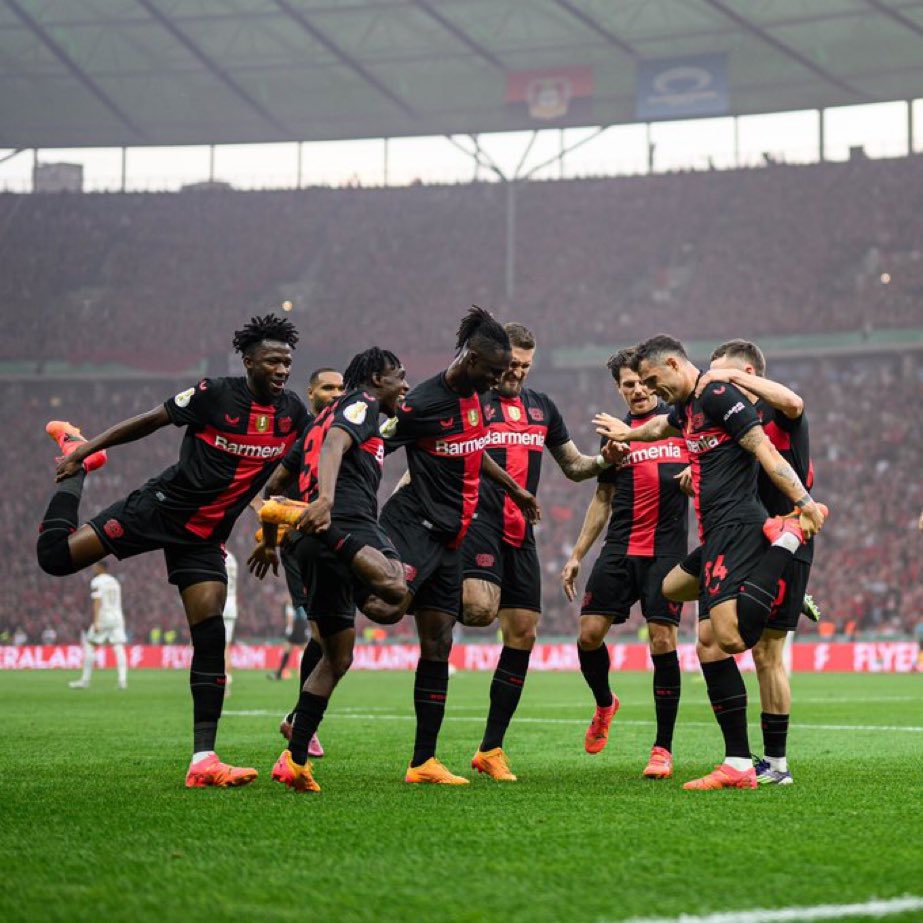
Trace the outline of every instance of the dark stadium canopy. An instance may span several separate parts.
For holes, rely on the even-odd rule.
[[[267,142],[459,133],[617,123],[712,114],[735,115],[909,98],[921,95],[923,84],[923,3],[906,0],[0,0],[0,146],[16,148]]]

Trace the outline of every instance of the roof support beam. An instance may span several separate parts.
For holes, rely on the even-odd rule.
[[[595,19],[576,6],[569,0],[555,0],[555,3],[593,32],[603,37],[611,44],[617,47],[633,58],[641,57],[639,53],[634,47],[611,30],[602,25]]]
[[[256,99],[241,86],[225,71],[214,62],[211,57],[181,31],[174,21],[165,15],[149,0],[135,0],[139,5],[217,79],[236,96],[256,112],[284,138],[294,138],[295,133],[274,116],[260,101]]]
[[[343,63],[397,106],[404,114],[413,119],[417,117],[416,111],[401,97],[382,82],[363,65],[349,54],[313,24],[303,11],[297,9],[287,0],[274,0],[275,4],[292,20]]]
[[[124,126],[128,128],[140,141],[148,141],[147,136],[91,77],[77,63],[52,37],[42,25],[16,0],[6,0],[7,5],[19,18],[45,47],[61,62],[74,78]]]
[[[469,49],[498,70],[505,73],[507,69],[503,63],[493,54],[473,39],[469,35],[434,8],[425,0],[410,0],[413,4],[437,22],[449,33]]]
[[[814,74],[831,84],[853,96],[862,99],[866,98],[866,94],[818,65],[812,60],[775,37],[767,31],[728,7],[722,0],[702,0],[736,24],[743,30],[752,34],[784,55],[797,62]]]
[[[887,5],[879,0],[866,0],[867,4],[877,11],[881,13],[921,37],[923,37],[923,28],[913,20]]]

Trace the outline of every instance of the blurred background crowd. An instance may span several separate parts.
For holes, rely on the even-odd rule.
[[[34,561],[34,535],[52,485],[55,449],[43,430],[48,418],[68,418],[90,433],[152,407],[192,384],[190,368],[210,374],[238,373],[239,362],[229,356],[232,332],[251,316],[290,302],[302,336],[292,386],[303,394],[312,366],[343,366],[353,353],[377,343],[400,354],[412,383],[451,361],[456,321],[473,302],[533,328],[539,344],[531,385],[552,395],[583,452],[595,450],[590,418],[596,410],[623,411],[602,360],[579,370],[563,368],[552,352],[564,348],[610,351],[661,331],[692,341],[827,334],[828,347],[770,360],[769,372],[805,397],[816,469],[816,495],[834,511],[818,545],[811,590],[836,633],[912,636],[923,612],[923,586],[917,522],[923,502],[918,471],[923,447],[919,417],[923,380],[918,351],[876,346],[879,331],[923,328],[923,245],[918,230],[923,198],[923,158],[519,185],[516,190],[515,291],[510,298],[505,190],[502,185],[250,192],[223,190],[144,195],[0,195],[0,302],[3,314],[0,401],[7,439],[2,494],[4,591],[0,598],[0,633],[6,641],[74,641],[89,620],[88,573],[57,580],[41,573]],[[575,633],[578,608],[565,602],[558,577],[579,531],[593,485],[566,482],[548,457],[540,497],[546,515],[537,532],[544,577],[543,634],[568,637]],[[159,554],[150,554],[112,567],[122,581],[128,629],[137,642],[170,630],[185,638],[185,620]],[[86,518],[176,460],[181,432],[170,429],[110,452],[110,464],[87,479],[82,512]],[[239,636],[272,639],[282,634],[285,593],[282,579],[259,584],[243,567],[257,522],[248,512],[240,521],[230,544],[241,563]],[[404,471],[401,453],[386,465],[385,491]],[[851,349],[837,349],[836,335],[859,334]],[[412,636],[407,619],[389,634]],[[638,632],[635,619],[620,630]]]

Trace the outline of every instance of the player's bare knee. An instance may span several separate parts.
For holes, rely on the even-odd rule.
[[[734,655],[742,653],[748,649],[746,644],[737,632],[717,632],[717,644],[724,653]]]
[[[649,641],[649,645],[652,656],[657,656],[670,653],[676,650],[676,641],[668,635],[662,634],[657,635],[651,634]]]
[[[537,630],[535,625],[528,626],[521,625],[519,626],[512,626],[503,631],[503,643],[507,646],[522,650],[531,650],[535,645],[537,638]]]

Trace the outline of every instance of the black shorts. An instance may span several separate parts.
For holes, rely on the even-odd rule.
[[[765,628],[778,631],[795,631],[799,622],[804,596],[807,589],[811,567],[810,563],[793,558],[787,565],[779,582],[779,590]]]
[[[702,548],[700,573],[699,620],[709,618],[711,608],[738,596],[742,585],[760,563],[769,545],[762,531],[762,522],[728,524],[714,529],[706,537]]]
[[[533,540],[527,541],[522,547],[515,547],[504,541],[499,530],[475,518],[462,544],[463,577],[484,580],[500,587],[500,609],[514,608],[541,612],[541,575],[537,551]]]
[[[679,564],[680,568],[689,575],[694,577],[698,581],[701,574],[702,556],[703,546],[699,545],[689,553]]]
[[[163,551],[170,583],[177,586],[180,591],[199,583],[213,581],[227,583],[223,542],[204,540],[191,533],[164,511],[153,492],[142,488],[134,491],[125,498],[112,504],[88,521],[106,550],[120,560],[158,549]]]
[[[295,552],[296,545],[301,541],[303,536],[299,533],[295,533],[293,540],[284,542],[280,548],[280,555],[286,582],[293,607],[298,608],[306,608],[308,600],[308,594],[302,579],[300,567]]]
[[[598,614],[611,618],[614,624],[624,623],[629,618],[631,607],[640,600],[642,613],[646,620],[666,623],[679,626],[683,605],[669,601],[663,595],[661,588],[664,577],[677,563],[677,557],[643,557],[626,555],[616,552],[611,545],[605,544],[591,571],[581,605],[581,615]]]
[[[355,593],[360,584],[346,564],[314,536],[307,535],[296,543],[293,550],[303,584],[307,589],[307,604],[305,608],[309,619],[320,623],[333,619],[353,624],[356,608]],[[398,553],[384,531],[374,522],[343,522],[338,520],[337,525],[344,528],[365,545],[373,546],[388,557],[398,559]]]
[[[419,521],[415,522],[395,514],[392,506],[386,506],[379,521],[397,550],[397,557],[403,562],[406,582],[409,590],[414,597],[407,611],[412,614],[422,610],[431,610],[443,612],[457,618],[461,607],[462,577],[462,555],[459,549],[450,548],[438,540]]]

